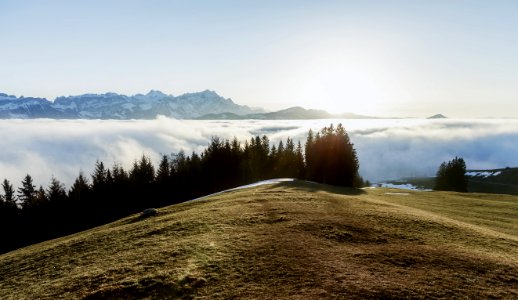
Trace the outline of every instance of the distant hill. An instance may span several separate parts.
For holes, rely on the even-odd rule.
[[[518,168],[509,168],[482,170],[468,170],[466,174],[468,178],[468,192],[500,194],[518,195]],[[433,189],[435,182],[435,177],[425,177],[421,178],[417,178],[405,178],[398,180],[387,181],[385,184],[396,186],[403,186],[409,184],[419,189]]]
[[[447,119],[447,117],[441,114],[437,114],[432,116],[431,116],[426,119]]]
[[[355,190],[297,181],[251,187],[229,191],[190,202],[158,209],[158,216],[142,219],[135,215],[83,232],[38,244],[0,255],[0,299],[294,299],[367,299],[451,299],[459,298],[480,299],[503,298],[512,299],[518,297],[518,220],[512,212],[518,210],[518,197],[502,195],[464,194],[445,192],[420,192],[391,189],[375,189]]]
[[[351,113],[346,113],[335,115],[329,113],[323,110],[307,109],[300,107],[292,107],[287,109],[266,113],[259,113],[240,115],[227,113],[211,114],[206,114],[196,119],[215,120],[225,119],[230,120],[248,119],[269,120],[298,120],[321,119],[337,119],[341,118],[348,119],[370,119],[375,117],[359,115]]]
[[[496,193],[503,194],[509,194],[518,195],[518,168],[508,168],[487,170],[468,170],[467,173],[469,179],[468,184],[468,190],[471,192]]]

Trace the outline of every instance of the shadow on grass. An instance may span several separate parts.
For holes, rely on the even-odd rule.
[[[93,299],[141,299],[145,298],[158,299],[192,299],[192,296],[199,287],[203,286],[207,281],[203,278],[196,278],[191,276],[187,276],[173,283],[160,277],[156,278],[143,278],[135,283],[128,283],[99,290],[83,298],[84,300]]]
[[[299,180],[293,180],[295,181],[280,182],[276,184],[268,186],[271,188],[276,188],[280,187],[288,189],[301,190],[305,191],[314,192],[322,191],[335,194],[346,195],[350,195],[350,196],[366,194],[367,193],[363,190],[355,188],[347,187],[336,186],[318,183],[309,181]]]

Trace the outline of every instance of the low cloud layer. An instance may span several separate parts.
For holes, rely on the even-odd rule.
[[[200,152],[205,148],[212,136],[230,139],[236,137],[242,141],[256,135],[266,134],[274,144],[289,136],[304,143],[308,129],[318,130],[332,122],[336,124],[340,121],[323,120],[305,121],[206,121],[176,120],[161,117],[155,120],[114,121],[78,120],[0,120],[0,179],[8,178],[16,187],[27,173],[33,176],[36,184],[47,186],[53,176],[64,182],[68,188],[80,171],[90,175],[96,160],[101,160],[110,166],[116,161],[127,168],[143,154],[148,155],[157,163],[161,154],[175,153],[182,149],[189,153],[193,151]],[[518,120],[342,120],[358,152],[361,175],[372,181],[378,181],[413,176],[432,176],[441,162],[457,156],[464,157],[469,169],[485,169],[518,166]]]

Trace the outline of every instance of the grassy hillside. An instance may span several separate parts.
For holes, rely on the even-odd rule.
[[[301,182],[289,182],[231,191],[200,200],[160,209],[157,216],[141,220],[135,215],[101,227],[0,255],[0,299],[29,299],[168,298],[214,298],[300,299],[331,298],[491,298],[518,298],[518,196],[421,192],[384,189],[349,190]]]

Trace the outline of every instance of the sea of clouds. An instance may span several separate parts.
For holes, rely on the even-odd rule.
[[[0,120],[0,179],[7,178],[17,187],[25,175],[30,174],[38,185],[48,186],[52,175],[69,186],[81,171],[88,175],[92,172],[96,160],[101,160],[109,166],[116,162],[128,168],[145,153],[157,164],[162,154],[171,154],[183,150],[187,153],[194,151],[200,153],[207,145],[213,136],[228,139],[235,137],[242,141],[256,135],[267,135],[273,144],[288,137],[304,143],[309,129],[316,131],[332,123],[343,123],[357,151],[360,162],[360,172],[363,177],[374,182],[405,177],[422,176],[433,176],[441,162],[460,156],[465,159],[469,169],[488,169],[518,166],[518,119],[480,120],[421,120],[415,119],[276,121],[248,120],[230,121],[206,121],[180,120],[161,117],[154,120],[131,120],[127,121],[105,120],[52,120],[46,119],[24,120]]]

